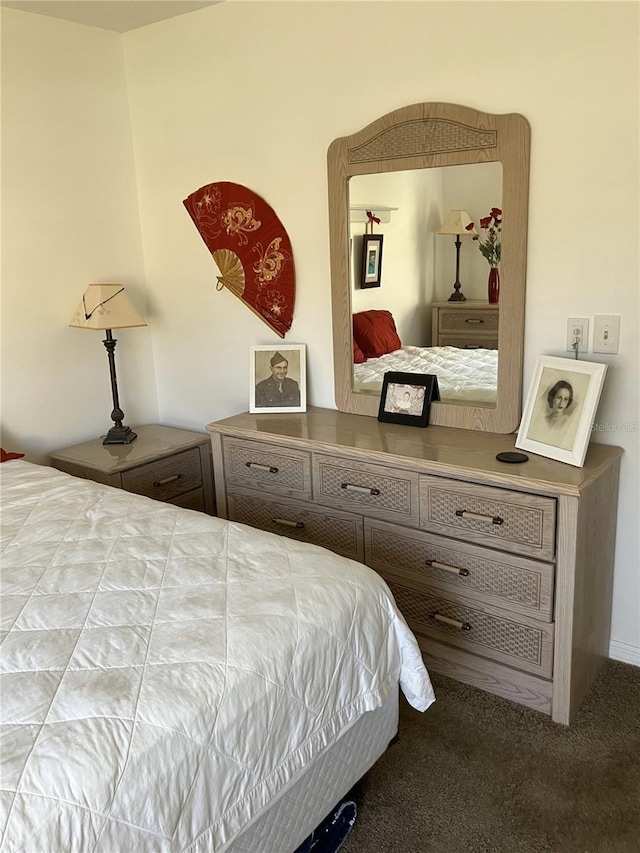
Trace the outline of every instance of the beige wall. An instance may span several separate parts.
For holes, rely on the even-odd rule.
[[[125,34],[122,39],[128,88],[160,420],[193,428],[248,407],[249,346],[274,343],[275,335],[228,292],[216,292],[214,265],[181,203],[188,194],[209,181],[224,180],[245,184],[263,196],[283,220],[294,247],[297,279],[296,317],[287,341],[308,344],[309,403],[333,407],[326,173],[326,151],[333,138],[354,132],[385,112],[417,101],[448,100],[491,112],[521,112],[532,125],[532,147],[525,368],[525,384],[530,380],[537,354],[565,355],[566,317],[613,313],[623,316],[619,357],[588,356],[611,364],[597,421],[607,428],[597,438],[624,447],[614,598],[612,655],[640,663],[638,528],[638,426],[638,7],[635,3],[389,2],[323,3],[229,2]],[[85,281],[117,275],[142,288],[144,279],[135,246],[113,269],[115,239],[86,243],[93,224],[74,217],[78,241],[63,241],[48,260],[62,267],[57,284],[77,275],[67,294],[70,305]],[[18,406],[16,379],[10,378],[13,391],[2,418],[16,436],[32,421],[28,450],[59,441],[66,422],[89,435],[103,424],[105,388],[90,403],[67,384],[65,416],[47,433],[49,406],[35,396]],[[90,131],[75,115],[64,130],[53,114],[30,116],[29,131],[41,136],[54,125],[68,154],[75,193],[83,199],[95,177],[77,140]],[[24,311],[22,343],[14,341],[12,354],[33,366],[46,359],[48,383],[56,384],[78,366],[77,346],[65,340],[66,365],[51,366],[52,335],[40,321],[39,335],[30,334]],[[59,22],[54,32],[76,66],[103,43],[93,30]],[[39,300],[50,294],[50,264],[38,263],[35,275],[19,279],[16,259],[8,294],[35,282]],[[44,54],[30,77],[23,71],[12,87],[38,90],[56,56]],[[122,174],[131,176],[126,123],[122,115],[109,141],[122,148]],[[101,97],[123,85],[111,60],[98,78]],[[41,181],[28,186],[52,203],[60,180],[38,170]],[[40,30],[36,15],[9,19],[23,42]],[[125,383],[150,384],[146,363],[128,364]],[[83,97],[68,76],[58,97],[67,107]],[[67,305],[58,310],[56,343],[66,335]],[[29,156],[15,161],[29,176],[36,163],[28,145]],[[115,162],[103,181],[117,193]],[[13,74],[21,69],[17,45],[9,66]],[[95,379],[104,367],[97,356],[89,374]],[[120,203],[133,204],[129,183]],[[15,139],[28,144],[26,124]],[[74,215],[75,205],[65,204],[64,218]],[[83,242],[79,270],[75,242]],[[100,145],[94,127],[91,145]]]
[[[135,176],[121,38],[117,34],[36,15],[2,9],[2,385],[2,446],[25,450],[32,461],[44,461],[49,450],[105,433],[111,425],[112,403],[108,363],[101,333],[67,328],[87,283],[105,281],[122,282],[143,316],[147,311]],[[120,399],[129,423],[157,420],[157,399],[149,328],[115,333]]]

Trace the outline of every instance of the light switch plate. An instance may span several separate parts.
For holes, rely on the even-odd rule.
[[[594,315],[593,353],[598,353],[617,354],[619,350],[620,322],[620,315]]]

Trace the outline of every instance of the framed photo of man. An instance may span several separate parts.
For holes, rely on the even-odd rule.
[[[288,344],[283,346],[255,346],[250,349],[250,413],[271,413],[306,412],[306,346],[302,344]]]
[[[536,362],[516,442],[516,447],[579,467],[583,465],[605,377],[607,366],[603,364],[550,356],[540,356]]]

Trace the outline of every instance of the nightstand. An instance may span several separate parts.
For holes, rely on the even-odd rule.
[[[159,425],[152,424],[133,428],[139,437],[129,445],[103,445],[100,438],[49,453],[50,464],[55,468],[81,478],[88,479],[165,502],[215,515],[210,439],[208,435]]]
[[[497,349],[498,343],[499,305],[477,300],[470,300],[463,302],[432,302],[432,346],[452,346],[462,348],[478,348]]]

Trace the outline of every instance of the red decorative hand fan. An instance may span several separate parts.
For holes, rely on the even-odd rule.
[[[187,210],[219,269],[218,289],[224,286],[239,298],[282,338],[291,327],[295,297],[295,271],[291,246],[286,230],[273,210],[261,197],[245,186],[228,182],[218,182],[204,186],[191,194],[183,201]]]

